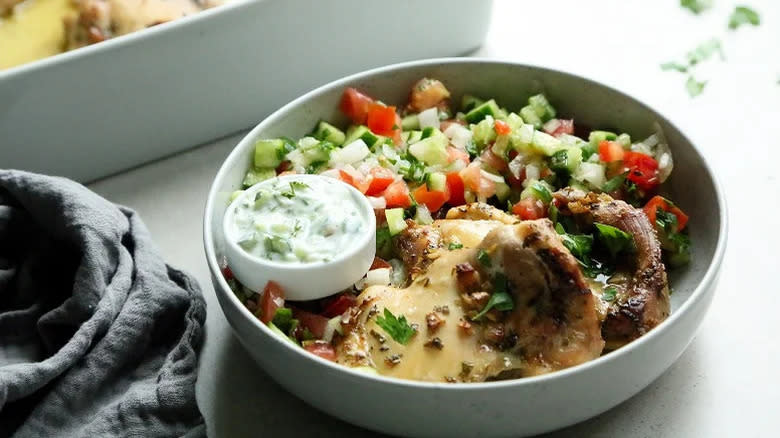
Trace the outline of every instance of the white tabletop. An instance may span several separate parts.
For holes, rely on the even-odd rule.
[[[638,395],[601,416],[555,433],[550,436],[776,436],[780,423],[780,341],[780,319],[776,315],[780,288],[774,276],[780,267],[777,251],[780,246],[780,181],[776,173],[780,160],[780,3],[772,0],[748,0],[761,14],[762,26],[730,32],[725,27],[733,2],[715,1],[715,8],[699,17],[679,8],[678,0],[650,1],[631,0],[519,2],[497,0],[491,30],[484,45],[475,55],[514,60],[575,72],[629,92],[666,115],[694,140],[712,165],[726,191],[730,217],[729,243],[716,298],[696,338],[678,361],[663,375]],[[207,335],[202,354],[197,395],[211,436],[229,437],[270,436],[359,436],[366,432],[322,414],[285,392],[256,366],[232,334],[219,307],[211,285],[201,239],[202,216],[207,190],[222,160],[240,138],[239,134],[89,185],[109,200],[129,206],[139,211],[168,262],[193,273],[200,282],[208,304]],[[660,62],[683,58],[685,52],[712,37],[721,37],[727,61],[711,60],[697,70],[698,78],[710,80],[702,95],[691,100],[684,89],[685,75],[659,70]]]

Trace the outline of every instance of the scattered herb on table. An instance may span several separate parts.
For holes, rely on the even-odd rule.
[[[680,0],[680,7],[688,9],[692,12],[697,15],[708,9],[712,7],[712,0]]]
[[[689,76],[686,82],[686,89],[690,97],[696,97],[702,93],[708,81],[697,81],[693,76]]]
[[[760,16],[756,11],[746,6],[736,6],[729,19],[728,26],[729,29],[734,30],[738,29],[740,26],[749,24],[757,27],[760,23]]]

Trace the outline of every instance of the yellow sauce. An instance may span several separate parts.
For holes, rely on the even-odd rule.
[[[76,12],[70,0],[27,0],[17,6],[12,14],[8,17],[0,19],[0,70],[57,54],[62,51],[65,34],[63,23],[63,17]]]

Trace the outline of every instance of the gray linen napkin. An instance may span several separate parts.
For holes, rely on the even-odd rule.
[[[132,210],[114,205],[73,181],[18,171],[0,170],[0,436],[28,437],[205,436],[205,427],[195,399],[197,353],[202,342],[205,305],[198,285],[192,277],[169,266],[159,256],[143,223]]]

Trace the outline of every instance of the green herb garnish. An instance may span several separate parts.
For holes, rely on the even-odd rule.
[[[625,250],[629,250],[633,248],[633,236],[615,227],[609,225],[598,223],[594,223],[599,241],[607,248],[613,258],[619,253]]]
[[[557,207],[553,204],[550,204],[548,211],[548,216],[551,221],[555,224],[557,224],[559,211]]]
[[[575,258],[585,261],[588,257],[592,249],[593,241],[593,237],[590,235],[579,235],[564,233],[560,234],[564,246],[573,254]]]
[[[473,321],[477,321],[494,308],[500,311],[510,311],[514,309],[514,303],[510,294],[505,291],[495,291],[491,296],[484,308],[476,315],[472,319]],[[504,278],[504,288],[506,287]]]
[[[614,301],[616,297],[617,292],[617,288],[614,286],[610,286],[603,290],[604,291],[601,298],[605,301],[610,302]]]
[[[292,181],[289,183],[291,190],[295,191],[297,188],[297,190],[301,190],[309,188],[310,187],[306,184],[300,181]]]
[[[386,260],[393,258],[394,253],[394,249],[391,235],[388,226],[377,228],[376,233],[376,249],[377,247],[376,255]]]
[[[683,73],[687,73],[689,68],[688,65],[684,64],[675,61],[672,61],[661,64],[660,66],[663,71],[677,71]]]
[[[680,6],[684,8],[688,9],[695,14],[699,14],[704,11],[708,9],[712,6],[712,0],[680,0]]]
[[[478,259],[479,263],[486,267],[490,267],[492,264],[491,258],[490,257],[485,250],[481,249],[479,249],[477,256],[477,261]]]
[[[272,320],[273,324],[277,326],[281,330],[286,333],[289,333],[291,327],[294,320],[292,316],[292,309],[281,307],[276,310]]]
[[[760,23],[760,15],[754,10],[745,6],[737,6],[730,16],[728,24],[729,29],[734,30],[743,25],[749,24],[757,27]]]
[[[534,181],[530,186],[530,188],[536,198],[540,200],[546,204],[550,203],[552,200],[552,195],[545,185],[544,185],[538,181]]]
[[[448,249],[451,250],[455,250],[463,248],[463,246],[461,243],[451,242],[450,244],[449,242]]]
[[[384,310],[384,316],[377,316],[376,321],[377,325],[379,326],[397,342],[404,345],[415,335],[416,331],[414,328],[409,325],[404,315],[397,318],[386,307]]]

